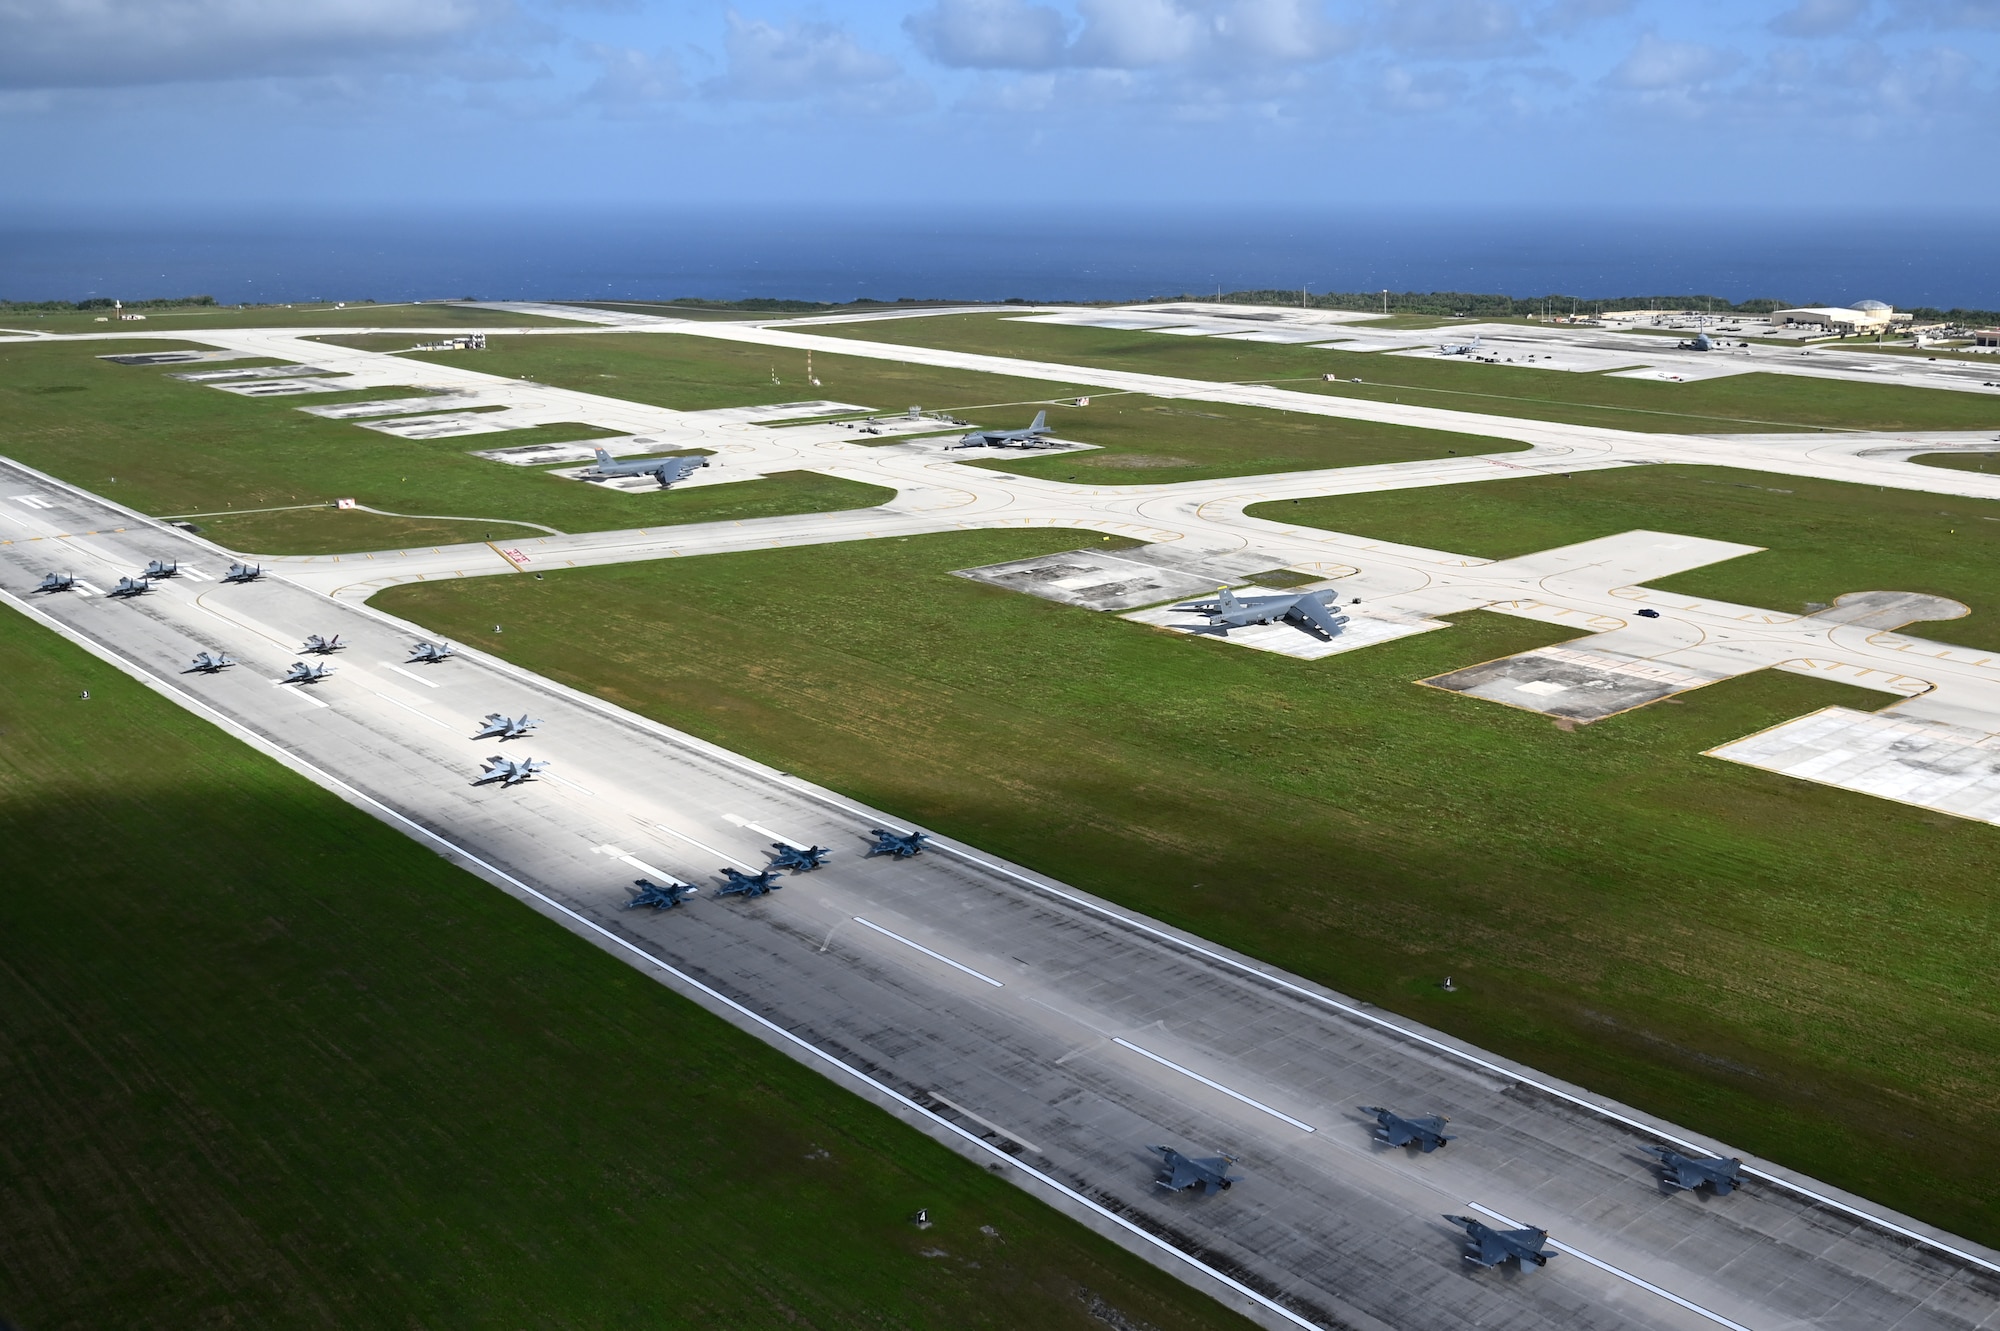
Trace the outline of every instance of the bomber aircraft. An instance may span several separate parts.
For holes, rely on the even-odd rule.
[[[225,654],[202,651],[194,657],[190,666],[181,673],[199,673],[213,674],[236,664],[235,660]]]
[[[141,576],[148,579],[160,579],[171,578],[178,575],[178,561],[169,562],[155,559],[148,563]]]
[[[864,858],[870,858],[880,854],[888,854],[896,858],[908,858],[921,852],[929,838],[928,834],[914,831],[904,835],[879,828],[870,830],[876,841]]]
[[[1164,1166],[1155,1181],[1156,1185],[1172,1191],[1185,1191],[1200,1187],[1209,1197],[1242,1179],[1228,1174],[1228,1169],[1236,1163],[1235,1158],[1225,1155],[1206,1158],[1191,1158],[1170,1147],[1154,1145],[1147,1148],[1162,1156]]]
[[[327,655],[343,650],[348,644],[344,643],[338,633],[330,639],[314,633],[307,638],[301,650],[313,654]]]
[[[426,641],[419,641],[412,648],[405,664],[417,662],[434,663],[447,659],[455,654],[455,650],[450,643],[436,644]]]
[[[222,580],[226,582],[249,582],[257,580],[262,577],[264,572],[260,565],[248,565],[240,563],[232,563],[228,572]]]
[[[725,867],[720,871],[728,884],[717,891],[717,897],[740,894],[751,897],[757,897],[784,886],[775,868],[751,875],[731,867]]]
[[[698,889],[690,885],[671,881],[664,886],[655,884],[646,879],[634,880],[634,886],[639,889],[620,909],[651,907],[657,912],[676,907],[687,897],[696,893]]]
[[[1741,1185],[1741,1159],[1725,1157],[1687,1156],[1664,1146],[1648,1146],[1641,1149],[1658,1157],[1662,1165],[1662,1181],[1667,1187],[1682,1190],[1695,1190],[1705,1184],[1711,1186],[1716,1196],[1725,1196]]]
[[[1387,1108],[1358,1105],[1360,1112],[1372,1115],[1379,1125],[1375,1137],[1396,1147],[1418,1146],[1423,1153],[1430,1153],[1455,1138],[1444,1133],[1443,1128],[1449,1121],[1448,1117],[1440,1115],[1422,1116],[1406,1118]]]
[[[518,718],[512,718],[496,712],[485,717],[483,727],[472,739],[490,738],[508,739],[525,737],[535,726],[541,724],[541,719],[524,714]]]
[[[957,447],[1004,447],[1031,448],[1044,446],[1043,440],[1053,432],[1046,424],[1046,410],[1038,412],[1029,426],[1014,430],[972,430],[961,437]]]
[[[1482,340],[1479,336],[1467,342],[1458,344],[1448,344],[1440,345],[1438,349],[1440,355],[1447,356],[1470,356],[1475,354]]]
[[[301,661],[293,663],[288,673],[281,682],[305,685],[325,680],[335,668],[327,664],[309,665]]]
[[[1549,1234],[1546,1230],[1533,1227],[1510,1230],[1495,1229],[1472,1217],[1445,1215],[1445,1219],[1464,1228],[1477,1249],[1463,1254],[1465,1260],[1483,1267],[1492,1267],[1509,1260],[1515,1260],[1523,1270],[1530,1264],[1542,1268],[1555,1253],[1543,1250]]]
[[[72,574],[51,572],[46,574],[42,582],[34,589],[38,592],[55,592],[74,589],[75,579]]]
[[[128,577],[121,577],[109,595],[115,597],[128,597],[147,593],[152,590],[150,581],[143,577],[136,580]]]
[[[773,870],[789,869],[798,872],[806,872],[818,868],[832,852],[829,848],[814,845],[804,849],[784,842],[775,842],[770,845],[776,853],[772,858],[769,867]]]
[[[505,787],[510,787],[531,779],[550,765],[545,761],[528,758],[517,760],[494,754],[483,762],[482,775],[471,783],[476,786],[498,781]]]
[[[709,465],[706,459],[698,456],[650,457],[618,462],[605,450],[599,447],[596,451],[596,461],[592,469],[594,474],[605,477],[647,475],[653,476],[663,490],[691,475],[694,471]]]
[[[1337,610],[1338,594],[1332,591],[1316,591],[1245,597],[1239,597],[1229,588],[1221,588],[1214,599],[1175,606],[1174,610],[1205,615],[1212,626],[1225,628],[1284,622],[1328,641],[1339,635],[1347,623],[1347,617]]]

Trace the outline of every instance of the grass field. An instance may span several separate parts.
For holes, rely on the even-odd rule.
[[[2000,1000],[1989,951],[2000,910],[1990,886],[2000,831],[1702,757],[1700,751],[1828,704],[1880,707],[1885,697],[1821,680],[1766,672],[1565,734],[1540,717],[1413,685],[1413,680],[1564,637],[1551,627],[1475,611],[1452,628],[1312,664],[1190,639],[949,577],[948,570],[1066,548],[1073,534],[965,533],[878,543],[561,572],[544,581],[485,579],[394,588],[379,599],[392,612],[1104,895],[1989,1242],[2000,1237]],[[1870,508],[1829,501],[1811,519],[1867,544]],[[1542,535],[1491,525],[1481,539],[1532,548]],[[649,611],[670,584],[679,610],[670,624]],[[1422,537],[1384,510],[1380,535]],[[1738,539],[1781,536],[1778,516]],[[774,641],[760,627],[782,617],[789,633]],[[1978,601],[1978,585],[1937,588]],[[718,655],[743,664],[719,677]]]
[[[983,314],[819,328],[829,336],[958,350],[1209,380],[1271,382],[1304,391],[1640,431],[1711,433],[1830,429],[1941,430],[2000,427],[2000,397],[1759,373],[1680,384],[1364,353],[1017,322]],[[1340,375],[1339,383],[1323,382],[1326,373]]]
[[[1513,451],[1523,446],[1510,441],[1272,411],[1079,389],[1076,385],[1017,379],[844,356],[815,355],[813,368],[822,386],[802,388],[804,353],[664,334],[494,338],[481,358],[467,363],[483,371],[688,410],[823,397],[889,410],[913,404],[965,416],[993,429],[1025,426],[1037,410],[1048,409],[1050,425],[1063,437],[1099,445],[1100,451],[975,463],[1011,473],[1091,483],[1161,483],[1217,477],[1427,459],[1457,453]],[[343,343],[382,351],[403,345],[394,339],[340,339]],[[1070,401],[1080,392],[1093,396],[1090,408],[1045,406],[1052,400]],[[447,360],[452,353],[431,353],[412,358]],[[770,384],[773,367],[783,383]]]
[[[1922,465],[1969,471],[2000,471],[2000,449],[1989,453],[1944,453],[1915,456],[1911,460]]]
[[[0,611],[0,833],[8,867],[0,886],[0,1321],[35,1331],[211,1327],[811,1327],[834,1331],[898,1328],[1242,1328],[1246,1323],[212,728],[11,611]],[[925,1233],[908,1221],[923,1206],[937,1223]]]
[[[857,482],[797,473],[738,484],[640,495],[617,493],[469,456],[468,449],[592,438],[607,433],[576,424],[459,439],[407,440],[304,414],[297,399],[247,399],[172,379],[160,367],[125,367],[96,357],[143,344],[56,343],[0,345],[0,401],[7,425],[0,452],[150,514],[162,515],[314,504],[346,495],[386,512],[462,516],[470,522],[413,521],[315,509],[196,520],[218,541],[258,553],[317,554],[481,538],[489,519],[516,519],[576,532],[865,507],[884,501],[891,491]],[[399,395],[390,388],[313,396],[306,405]]]
[[[131,332],[199,335],[203,329],[290,327],[364,328],[379,327],[461,328],[469,331],[497,327],[574,326],[574,321],[448,304],[351,305],[341,310],[329,304],[303,304],[292,306],[258,306],[254,307],[194,306],[139,311],[146,316],[144,323],[97,322],[94,312],[0,312],[0,328],[40,333],[104,335]]]

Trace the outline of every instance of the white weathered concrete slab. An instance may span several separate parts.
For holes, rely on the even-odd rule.
[[[1898,715],[1895,711],[1872,713],[1830,707],[1708,751],[1708,755],[1781,774],[1980,821],[2000,824],[2000,736],[1988,731]]]

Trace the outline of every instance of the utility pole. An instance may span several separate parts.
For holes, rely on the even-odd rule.
[[[1388,289],[1384,288],[1381,293],[1383,300],[1383,315],[1387,316],[1389,309],[1389,303],[1388,301],[1389,293]]]

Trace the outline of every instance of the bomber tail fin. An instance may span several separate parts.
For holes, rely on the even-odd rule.
[[[1044,410],[1038,412],[1028,429],[1037,431],[1046,429],[1046,418],[1047,412]]]

